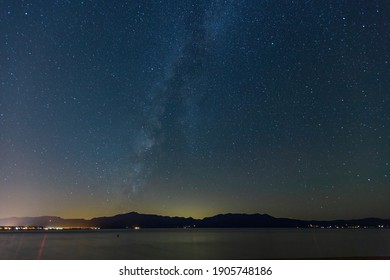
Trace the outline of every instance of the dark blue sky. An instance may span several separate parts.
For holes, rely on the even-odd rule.
[[[390,41],[390,2],[386,1],[68,1],[43,1],[2,1],[0,19],[0,216],[53,215],[86,218],[132,211],[170,215],[200,217],[229,212],[266,213],[277,216],[311,219],[357,218],[371,216],[390,217]]]

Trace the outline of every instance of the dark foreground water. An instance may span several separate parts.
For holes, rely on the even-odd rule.
[[[0,232],[0,259],[101,259],[281,259],[354,258],[390,258],[390,229],[341,229],[337,230],[325,229],[142,229],[140,230],[119,230],[40,232]]]

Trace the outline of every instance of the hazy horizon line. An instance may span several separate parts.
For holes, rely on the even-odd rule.
[[[375,216],[364,216],[360,218],[341,218],[325,219],[321,219],[309,218],[311,219],[280,216],[273,216],[272,214],[255,212],[256,213],[234,212],[229,212],[219,213],[212,215],[199,218],[195,218],[191,216],[167,215],[152,213],[143,213],[136,211],[130,211],[128,212],[124,212],[116,214],[108,215],[96,216],[89,218],[78,217],[70,218],[65,218],[61,216],[55,215],[48,215],[26,216],[16,216],[0,217],[0,220],[7,219],[28,218],[32,218],[53,217],[58,218],[66,220],[86,220],[86,221],[98,218],[108,218],[133,213],[143,215],[151,215],[165,217],[175,218],[175,217],[188,219],[201,220],[221,215],[266,215],[270,216],[274,218],[283,219],[287,219],[305,221],[326,221],[349,220],[356,220],[371,219],[375,219],[390,220],[390,218],[386,218]]]

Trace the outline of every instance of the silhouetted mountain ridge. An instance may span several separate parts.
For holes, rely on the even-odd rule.
[[[84,219],[65,219],[55,216],[25,217],[16,217],[0,219],[0,226],[32,226],[55,227],[89,227],[112,228],[132,228],[136,227],[147,228],[176,228],[189,227],[212,228],[266,228],[317,227],[377,227],[379,226],[390,227],[390,219],[370,218],[347,220],[322,221],[310,220],[311,221],[286,218],[276,218],[267,214],[235,214],[231,213],[218,215],[201,219],[164,216],[152,214],[142,214],[135,212],[131,212],[108,217],[99,217],[88,220]]]

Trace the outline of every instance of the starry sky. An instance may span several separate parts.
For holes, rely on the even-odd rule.
[[[0,217],[19,216],[56,215],[66,218],[88,218],[134,211],[157,214],[200,218],[220,213],[267,213],[274,216],[307,219],[326,219],[375,217],[390,218],[390,2],[386,0],[366,1],[267,1],[144,1],[2,0],[0,7]]]

